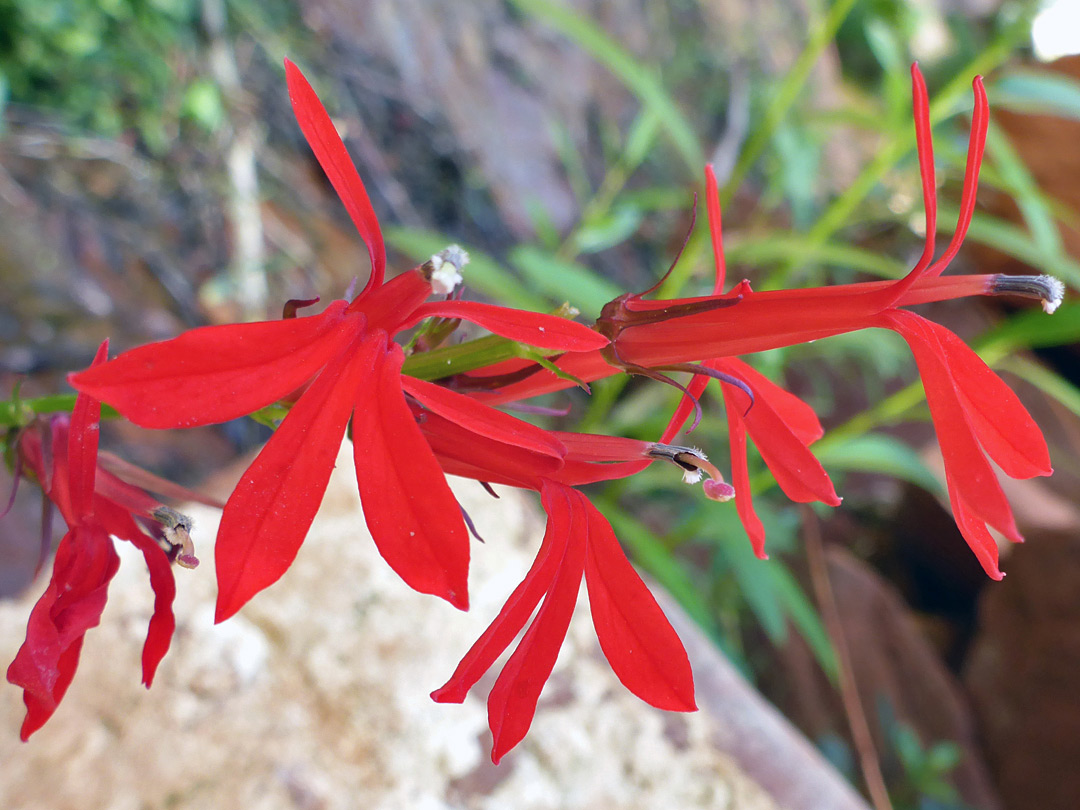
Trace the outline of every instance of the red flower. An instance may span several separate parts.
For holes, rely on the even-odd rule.
[[[85,632],[98,624],[106,602],[108,585],[120,562],[110,535],[131,542],[142,552],[156,599],[142,654],[143,682],[150,687],[158,664],[169,648],[175,624],[172,610],[175,588],[170,559],[160,542],[175,538],[178,529],[185,546],[183,553],[190,555],[190,541],[185,533],[190,524],[178,525],[173,521],[163,529],[159,520],[180,515],[164,508],[150,496],[98,466],[98,427],[101,403],[80,394],[70,419],[64,415],[30,425],[17,440],[20,460],[30,468],[48,498],[58,507],[69,529],[57,548],[50,584],[31,612],[25,641],[7,671],[7,680],[23,689],[27,712],[20,734],[24,741],[51,717],[75,675]],[[99,350],[94,364],[102,362],[107,354],[107,341]],[[152,538],[140,528],[140,524],[156,534]],[[189,555],[189,566],[198,562]]]
[[[351,302],[335,301],[319,315],[278,321],[200,328],[170,340],[129,351],[107,364],[72,376],[73,386],[109,403],[137,425],[156,428],[185,427],[220,422],[246,415],[308,386],[231,495],[221,521],[216,549],[218,585],[217,621],[227,619],[255,594],[277,580],[292,563],[319,506],[351,415],[356,468],[367,524],[382,556],[413,589],[443,597],[462,610],[467,606],[468,538],[457,506],[435,458],[413,420],[402,391],[401,368],[405,353],[392,336],[432,316],[465,319],[513,340],[557,351],[593,350],[608,342],[589,328],[560,318],[456,300],[423,303],[434,292],[450,292],[466,257],[461,249],[448,249],[424,265],[384,283],[386,258],[380,228],[362,183],[326,111],[299,69],[286,59],[286,74],[293,108],[302,131],[368,248],[372,273],[362,292]]]
[[[957,523],[990,577],[1000,578],[996,548],[986,529],[987,523],[1015,541],[1020,538],[1007,503],[986,459],[987,454],[1010,476],[1022,478],[1051,474],[1047,445],[1033,420],[1007,386],[954,334],[900,307],[973,295],[1015,294],[1039,299],[1049,313],[1062,301],[1063,285],[1051,277],[966,276],[945,278],[940,275],[958,251],[972,218],[988,119],[988,105],[980,77],[974,83],[976,101],[958,227],[943,256],[933,261],[936,226],[936,190],[926,89],[917,65],[912,68],[916,137],[926,212],[926,244],[920,261],[904,279],[801,290],[753,292],[747,280],[721,295],[724,278],[719,206],[715,178],[707,167],[707,196],[716,262],[716,282],[713,296],[665,301],[644,301],[640,295],[620,297],[606,307],[597,326],[612,342],[601,351],[564,356],[557,365],[573,377],[589,382],[623,369],[635,373],[687,369],[686,362],[707,359],[701,372],[721,373],[732,443],[734,481],[740,515],[760,556],[764,535],[750,502],[745,465],[745,431],[747,427],[785,493],[797,500],[836,501],[831,485],[806,448],[822,431],[806,406],[732,358],[737,355],[795,344],[871,327],[891,329],[904,337],[914,352],[945,458],[947,483]],[[485,371],[489,374],[517,372],[520,381],[477,395],[490,405],[567,387],[567,381],[541,368],[526,378],[523,361],[513,361]],[[698,396],[708,379],[700,376],[685,391]],[[474,387],[483,388],[483,378],[477,374],[469,379]]]
[[[688,448],[610,437],[545,431],[510,416],[484,408],[468,397],[430,384],[411,380],[407,386],[414,399],[413,412],[421,429],[446,472],[485,481],[532,489],[540,492],[548,518],[546,533],[533,565],[490,626],[468,652],[449,681],[431,695],[438,702],[463,702],[465,695],[528,624],[520,642],[499,675],[488,697],[489,724],[493,737],[492,759],[496,763],[524,737],[533,719],[541,690],[549,677],[566,634],[582,578],[586,581],[593,621],[601,648],[620,681],[634,694],[657,708],[680,711],[695,710],[693,676],[685,650],[657,603],[623,553],[609,522],[574,486],[634,474],[659,457],[670,460],[688,471],[718,473],[699,453]],[[731,497],[730,487],[720,481],[708,481],[713,496]],[[670,425],[662,440],[667,442],[686,419],[684,414]],[[456,411],[454,419],[444,418],[449,409]],[[472,408],[473,419],[460,418]]]

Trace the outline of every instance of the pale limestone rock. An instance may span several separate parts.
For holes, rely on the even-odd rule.
[[[350,452],[342,453],[321,510],[295,563],[283,579],[222,625],[213,626],[212,542],[218,515],[192,506],[202,567],[194,571],[177,570],[177,634],[149,693],[140,686],[139,654],[153,600],[140,556],[120,542],[122,562],[100,627],[89,632],[74,685],[52,720],[25,745],[16,737],[24,709],[16,687],[0,688],[0,808],[145,810],[203,808],[413,808],[423,810],[507,808],[771,808],[777,805],[714,741],[732,733],[706,712],[678,716],[658,711],[633,698],[617,681],[599,651],[583,595],[568,638],[527,739],[497,767],[491,766],[484,700],[492,675],[461,706],[434,704],[427,694],[441,685],[529,566],[543,531],[542,515],[528,497],[507,489],[494,501],[474,482],[455,481],[455,488],[487,543],[473,545],[471,612],[467,614],[407,588],[378,556],[361,519]],[[44,584],[41,580],[21,600],[0,605],[0,657],[10,661],[23,638],[27,615]]]

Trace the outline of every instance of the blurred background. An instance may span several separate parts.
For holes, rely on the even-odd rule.
[[[591,322],[606,300],[651,286],[668,267],[684,238],[705,162],[713,161],[721,184],[729,279],[749,278],[757,290],[901,277],[922,252],[923,214],[911,116],[909,64],[918,59],[930,89],[944,244],[956,219],[975,73],[985,75],[992,114],[978,210],[953,272],[1049,273],[1080,287],[1080,57],[1080,0],[1039,4],[982,0],[475,0],[0,0],[0,397],[21,380],[23,397],[64,391],[63,374],[86,365],[104,336],[117,351],[203,324],[279,316],[287,298],[340,297],[354,277],[367,277],[367,254],[294,124],[284,85],[283,56],[301,65],[336,120],[383,222],[393,266],[404,270],[455,240],[471,251],[467,295],[540,311],[569,300]],[[958,332],[1018,391],[1049,439],[1056,475],[1046,480],[1004,483],[1028,543],[1003,550],[1004,583],[988,581],[952,523],[925,399],[907,348],[894,334],[860,333],[747,358],[815,406],[828,432],[814,448],[845,499],[841,509],[801,510],[784,499],[758,459],[750,459],[758,510],[767,527],[771,562],[756,561],[733,509],[719,509],[659,470],[591,492],[639,564],[676,598],[722,651],[859,787],[866,766],[880,768],[895,808],[1076,808],[1080,795],[1080,618],[1080,353],[1080,308],[1069,299],[1053,317],[1000,300],[968,300],[927,307],[927,314]],[[126,458],[182,483],[193,485],[266,437],[252,422],[178,434],[157,434],[110,423],[105,440]],[[562,393],[547,404],[572,407],[561,427],[655,439],[675,402],[665,387],[617,378],[595,385],[592,398]],[[37,499],[23,488],[15,512],[0,523],[0,592],[13,597],[29,587],[39,543]],[[702,215],[665,292],[690,296],[711,289],[711,259]],[[723,460],[727,441],[718,401],[705,399],[706,417],[692,441]],[[852,715],[865,716],[873,746],[852,744]],[[837,665],[836,640],[849,649],[850,666]],[[841,682],[856,684],[858,700],[842,698]]]

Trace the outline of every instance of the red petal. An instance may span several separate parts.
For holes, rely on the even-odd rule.
[[[762,395],[751,385],[755,393],[753,405],[742,418],[759,452],[782,489],[791,500],[804,503],[817,500],[832,506],[838,506],[840,501],[826,472],[805,444],[786,423],[773,407],[767,396]],[[750,404],[745,393],[731,385],[723,384],[726,403],[743,411]]]
[[[944,351],[944,355],[962,403],[982,446],[1009,477],[1024,479],[1051,474],[1052,470],[1047,445],[1039,428],[1014,392],[952,331],[926,320],[923,325],[933,332]]]
[[[149,573],[151,587],[155,595],[153,612],[148,627],[147,634],[142,653],[143,682],[148,689],[151,685],[158,665],[169,649],[175,628],[175,620],[172,607],[176,592],[176,588],[171,563],[163,549],[151,538],[142,535],[136,542],[137,547],[142,551]]]
[[[810,406],[798,397],[770,380],[748,364],[735,358],[723,358],[706,364],[743,380],[755,391],[755,402],[759,396],[767,399],[782,420],[803,443],[808,445],[821,438],[824,430],[816,414]]]
[[[371,263],[371,275],[359,297],[363,297],[369,290],[383,284],[386,262],[385,249],[379,224],[363,184],[334,125],[318,97],[297,66],[285,58],[286,78],[293,110],[303,134],[354,223],[368,250]]]
[[[566,455],[566,447],[549,432],[483,404],[472,398],[437,385],[407,376],[401,376],[401,386],[427,409],[477,434],[502,443],[530,450],[561,459]]]
[[[583,352],[600,349],[608,345],[608,339],[586,326],[564,318],[471,301],[444,301],[427,303],[419,306],[400,328],[406,329],[429,317],[460,318],[476,324],[498,335],[532,346],[559,351]]]
[[[22,733],[24,740],[51,716],[73,677],[83,636],[91,628],[98,624],[107,599],[108,584],[117,571],[119,561],[111,541],[103,530],[95,526],[77,526],[66,534],[58,547],[52,576],[45,592],[31,611],[25,641],[7,671],[7,680],[24,689],[24,701],[28,711]]]
[[[965,540],[976,556],[985,572],[990,578],[1000,581],[1004,575],[998,567],[999,551],[996,541],[988,531],[984,522],[972,514],[958,494],[952,478],[947,471],[946,476],[950,500],[955,520]]]
[[[542,491],[542,502],[548,517],[546,531],[540,548],[529,571],[507,600],[496,618],[469,650],[445,685],[431,693],[432,700],[443,703],[461,703],[469,690],[490,667],[521,631],[544,595],[549,591],[558,566],[564,555],[570,528],[570,510],[565,488],[545,481]]]
[[[353,343],[335,357],[299,399],[237,485],[224,510],[218,533],[215,554],[219,590],[216,615],[218,622],[230,617],[257,593],[279,579],[293,562],[319,507],[337,455],[358,390],[370,374],[379,350],[370,339]]]
[[[625,556],[608,521],[582,494],[575,493],[580,499],[588,519],[588,553],[585,560],[585,574],[594,626],[602,649],[614,672],[626,688],[649,704],[661,709],[679,711],[695,711],[693,674],[683,645],[650,592]]]
[[[570,531],[565,551],[557,565],[557,570],[547,595],[534,620],[500,674],[489,695],[488,706],[489,725],[493,736],[492,762],[496,763],[525,736],[532,721],[539,696],[554,666],[576,604],[584,567],[588,527],[588,517],[582,505],[583,496],[573,490],[563,489],[570,503]]]
[[[172,608],[176,592],[172,566],[167,554],[156,541],[140,530],[129,514],[121,507],[98,496],[94,511],[112,535],[132,543],[142,552],[149,574],[151,587],[155,596],[154,607],[142,653],[143,682],[149,689],[158,665],[170,647],[175,627],[175,619]]]
[[[725,263],[722,240],[722,219],[717,182],[713,168],[711,164],[707,164],[705,168],[706,184],[706,202],[715,269],[714,294],[721,294],[725,279]]]
[[[882,314],[880,321],[904,337],[912,351],[925,387],[927,400],[940,444],[947,473],[956,486],[957,495],[976,517],[996,528],[1009,538],[1017,541],[1021,539],[1009,506],[996,475],[985,457],[977,440],[950,369],[945,360],[946,351],[926,319],[907,311],[897,310]]]
[[[560,458],[496,441],[473,432],[432,412],[425,412],[420,428],[425,440],[445,472],[494,483],[504,483],[512,486],[539,489],[539,477],[550,476],[560,472],[565,462]]]
[[[77,669],[84,637],[79,637],[59,657],[56,669],[57,676],[51,692],[47,694],[36,693],[24,689],[23,699],[27,710],[20,732],[20,739],[25,743],[34,732],[42,727],[54,713],[72,681]]]
[[[97,463],[101,406],[98,400],[81,393],[76,399],[72,414],[67,445],[67,455],[71,509],[74,516],[83,517],[92,514],[94,486]],[[107,357],[109,340],[105,340],[100,346],[90,368],[101,365]]]
[[[364,344],[364,352],[373,354],[375,366],[371,384],[362,391],[353,416],[353,444],[358,483],[367,525],[384,560],[415,590],[444,598],[457,608],[468,609],[467,579],[469,558],[469,540],[459,508],[434,455],[420,431],[402,393],[400,371],[404,356],[397,343],[385,349],[385,333],[379,333]]]
[[[69,377],[73,387],[111,405],[136,424],[150,428],[190,427],[227,421],[245,415],[274,402],[305,384],[360,328],[359,316],[343,319],[344,301],[335,301],[320,315],[286,320],[197,328],[170,340],[130,350],[111,361]]]
[[[747,462],[747,451],[746,432],[739,408],[728,388],[724,388],[724,399],[729,431],[732,484],[736,491],[735,503],[738,514],[750,540],[756,556],[760,559],[769,559],[765,549],[765,533],[764,528],[753,507]]]
[[[988,125],[989,108],[986,94],[981,76],[976,76],[973,82],[974,104],[967,159],[958,222],[953,236],[944,254],[926,271],[926,275],[938,275],[945,269],[958,252],[969,227],[975,207],[979,175],[984,151]]]

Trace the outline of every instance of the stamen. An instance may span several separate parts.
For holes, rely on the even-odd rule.
[[[432,256],[426,264],[430,267],[430,279],[434,293],[442,295],[449,295],[463,280],[462,269],[469,261],[469,257],[466,251],[457,245],[453,244]]]
[[[160,506],[151,513],[152,517],[162,525],[165,539],[175,547],[179,547],[179,553],[176,558],[177,564],[184,568],[193,569],[199,565],[199,561],[195,554],[195,548],[190,533],[193,528],[193,522],[191,518],[167,506]]]
[[[729,501],[735,497],[735,490],[730,484],[726,483],[719,469],[711,463],[700,449],[684,446],[652,443],[644,453],[648,457],[662,459],[669,461],[682,469],[684,482],[693,484],[701,480],[704,473],[710,477],[703,485],[705,495],[711,499],[721,502]]]
[[[1040,301],[1044,310],[1047,314],[1051,314],[1061,305],[1065,291],[1065,285],[1057,278],[1047,275],[1030,276],[1018,275],[996,275],[993,280],[991,288],[992,294],[1010,294],[1028,298],[1032,298]]]

